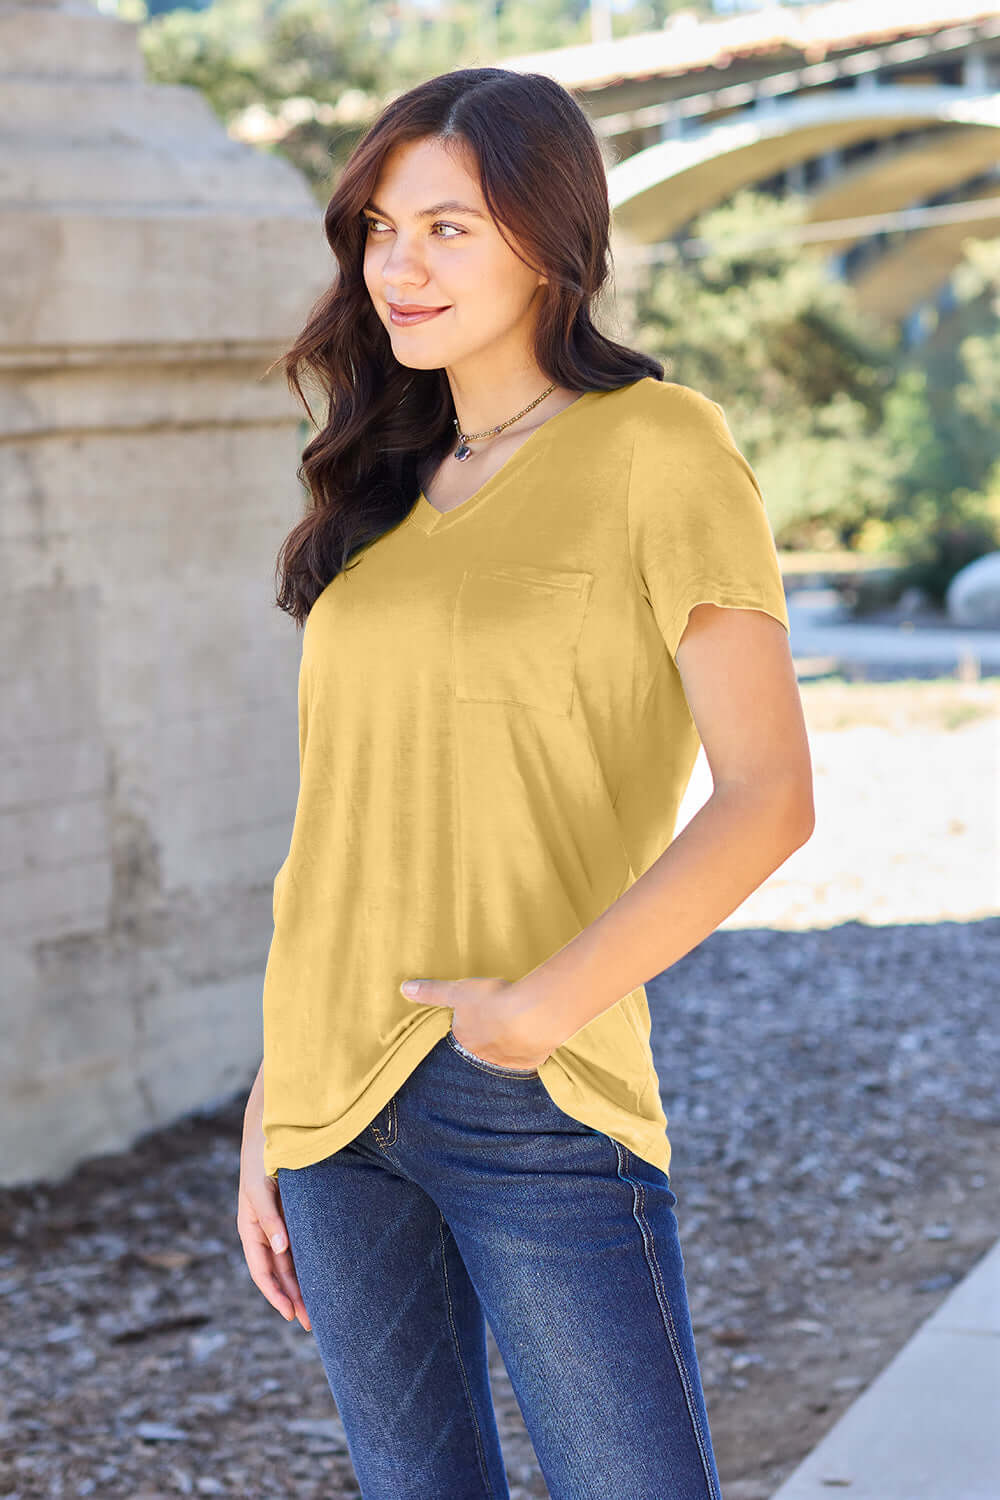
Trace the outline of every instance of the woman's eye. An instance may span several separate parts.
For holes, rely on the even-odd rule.
[[[383,221],[365,217],[365,222],[368,233],[376,233],[380,232],[377,226],[381,225]],[[456,236],[465,233],[460,227],[445,223],[437,220],[431,229],[441,228],[452,229],[456,231]],[[451,238],[451,235],[447,235],[443,238]]]

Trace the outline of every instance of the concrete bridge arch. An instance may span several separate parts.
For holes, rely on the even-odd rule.
[[[825,90],[751,108],[687,134],[680,130],[610,167],[608,174],[617,263],[637,248],[673,238],[693,219],[738,191],[784,173],[810,195],[806,221],[814,224],[890,211],[950,195],[967,183],[962,196],[997,208],[974,221],[943,224],[910,232],[883,256],[874,256],[852,278],[862,310],[884,323],[896,322],[945,284],[962,255],[962,241],[971,234],[997,234],[1000,219],[1000,94],[994,89],[971,90],[950,85],[889,85],[869,83],[847,90]],[[831,230],[828,249],[845,257],[867,237],[863,232],[846,236]],[[873,149],[860,155],[856,148],[872,143]]]

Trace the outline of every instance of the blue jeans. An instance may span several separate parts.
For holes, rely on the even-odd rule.
[[[571,1118],[553,1103],[535,1071],[503,1068],[462,1049],[450,1032],[417,1067],[374,1121],[343,1149],[303,1169],[278,1168],[279,1189],[299,1285],[365,1500],[507,1500],[509,1493],[489,1383],[484,1316],[489,1321],[552,1500],[721,1500],[687,1297],[672,1188],[666,1175],[612,1138]]]

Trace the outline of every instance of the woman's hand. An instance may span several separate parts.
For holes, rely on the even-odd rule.
[[[249,1096],[245,1113],[236,1220],[245,1258],[252,1280],[268,1301],[289,1321],[297,1318],[304,1330],[312,1329],[295,1274],[287,1230],[281,1206],[277,1181],[265,1172],[263,1162],[264,1138],[262,1124],[262,1067]]]
[[[513,1068],[538,1068],[552,1054],[553,1040],[542,1034],[540,1014],[524,1009],[516,985],[503,979],[478,977],[459,980],[434,980],[404,981],[401,990],[407,998],[422,1004],[454,1009],[452,1031],[457,1041],[483,1060]]]

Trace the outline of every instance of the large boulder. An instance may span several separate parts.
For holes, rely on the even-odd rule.
[[[993,628],[1000,627],[1000,550],[982,556],[966,566],[952,580],[946,593],[946,609],[949,616],[956,624]]]

